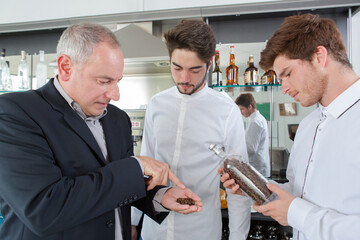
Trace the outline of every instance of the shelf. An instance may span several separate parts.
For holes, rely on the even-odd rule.
[[[277,84],[271,85],[266,84],[262,85],[230,85],[214,86],[210,86],[210,88],[223,88],[238,87],[274,87],[281,86],[281,84]]]
[[[10,90],[0,90],[0,94],[6,93],[19,92],[24,92],[29,90],[15,90],[16,91]],[[28,89],[30,90],[32,89]]]

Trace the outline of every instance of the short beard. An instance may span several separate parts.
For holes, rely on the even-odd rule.
[[[313,77],[313,81],[308,83],[305,90],[309,97],[306,102],[301,103],[302,106],[307,107],[314,105],[318,103],[321,103],[322,99],[324,96],[324,92],[326,91],[328,82],[326,76],[319,74],[321,73],[316,72],[315,68],[311,69],[313,70],[315,77]]]
[[[178,84],[174,82],[175,83],[178,90],[181,94],[190,95],[191,95],[197,91],[198,89],[204,85],[206,78],[206,73],[203,80],[204,81],[202,81],[197,85],[190,84],[186,83],[185,84],[179,83]],[[179,89],[179,85],[192,86],[193,86],[193,88],[191,92],[182,92],[180,88]]]

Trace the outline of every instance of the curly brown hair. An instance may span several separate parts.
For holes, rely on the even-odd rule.
[[[333,59],[343,64],[343,65],[351,68],[351,65],[348,59],[344,43],[343,43],[341,35],[334,21],[330,19],[323,19],[318,16],[320,15],[306,14],[300,15],[287,17],[280,27],[267,42],[266,47],[261,53],[261,59],[259,64],[262,69],[268,69],[272,67],[277,56],[284,55],[291,59],[297,59],[311,61],[314,54],[318,46],[324,46]]]
[[[175,49],[186,49],[197,53],[197,56],[202,60],[208,65],[215,53],[216,43],[216,39],[213,31],[211,27],[207,24],[201,20],[183,20],[177,25],[166,33],[165,32],[164,36],[169,53],[170,57]]]

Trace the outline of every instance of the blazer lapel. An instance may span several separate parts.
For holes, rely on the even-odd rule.
[[[54,109],[63,115],[64,119],[72,130],[84,140],[87,144],[96,154],[103,165],[106,163],[100,148],[93,135],[88,127],[84,121],[69,105],[66,101],[60,94],[55,87],[53,83],[53,78],[48,83],[41,88],[37,90],[48,102]]]

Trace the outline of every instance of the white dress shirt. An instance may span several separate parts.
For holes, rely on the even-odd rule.
[[[331,104],[326,107],[321,106],[315,110],[300,123],[290,157],[287,173],[289,181],[284,188],[298,197],[291,203],[288,213],[288,224],[294,228],[294,239],[303,240],[351,240],[360,239],[360,81],[358,81],[335,99]]]
[[[258,110],[256,110],[246,119],[247,121],[246,131],[245,135],[249,160],[249,163],[265,177],[270,177],[270,168],[269,149],[268,130],[267,123],[266,119],[262,116]]]
[[[141,235],[143,240],[197,240],[201,239],[212,240],[221,240],[222,225],[219,190],[220,176],[217,171],[223,160],[209,150],[209,145],[213,143],[225,145],[225,153],[240,155],[247,161],[247,156],[242,117],[237,107],[233,101],[206,86],[198,92],[191,95],[180,94],[175,86],[154,96],[150,101],[146,113],[141,155],[152,157],[169,164],[170,168],[183,183],[201,198],[204,205],[201,212],[187,215],[171,212],[161,225],[145,216]],[[228,203],[230,226],[230,239],[245,240],[250,226],[250,200],[246,197],[228,193]]]

